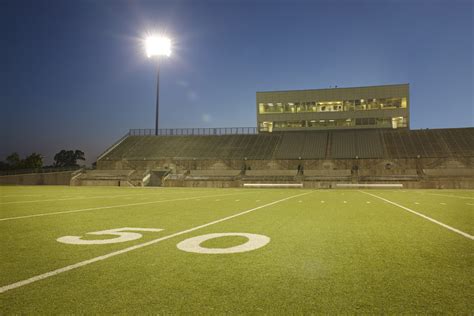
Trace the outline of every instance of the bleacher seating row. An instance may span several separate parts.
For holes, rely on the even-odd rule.
[[[457,129],[411,130],[369,130],[327,131],[272,133],[253,135],[191,136],[128,136],[117,146],[104,155],[100,160],[148,160],[168,158],[194,159],[332,159],[375,158],[406,158],[427,157],[432,158],[441,157],[474,156],[474,128],[461,128]]]

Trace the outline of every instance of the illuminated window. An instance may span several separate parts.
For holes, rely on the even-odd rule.
[[[272,132],[273,128],[273,122],[267,121],[263,121],[265,122],[261,122],[259,127],[260,129],[260,131],[268,132]]]
[[[393,117],[392,120],[392,128],[394,129],[398,128],[402,128],[407,127],[407,123],[406,118],[402,117]]]

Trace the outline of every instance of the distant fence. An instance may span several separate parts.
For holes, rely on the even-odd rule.
[[[182,128],[162,129],[158,129],[157,136],[177,136],[210,135],[238,135],[253,134],[257,134],[257,127],[224,127],[222,128]],[[129,129],[129,136],[155,136],[155,129]]]
[[[0,171],[0,175],[13,175],[28,174],[41,173],[62,172],[69,171],[73,171],[83,168],[79,166],[74,166],[72,167],[46,167],[42,168],[32,169],[3,170]]]

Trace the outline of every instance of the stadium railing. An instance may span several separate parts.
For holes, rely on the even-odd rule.
[[[221,128],[180,128],[162,129],[158,129],[158,136],[182,136],[205,135],[236,135],[257,134],[257,127],[223,127]],[[155,136],[155,129],[129,129],[129,136]]]
[[[16,169],[8,170],[1,170],[0,172],[0,176],[3,175],[13,175],[26,174],[43,173],[62,172],[73,171],[81,169],[83,169],[83,167],[78,166],[75,166],[71,167],[47,167],[32,169],[20,169],[14,170]]]

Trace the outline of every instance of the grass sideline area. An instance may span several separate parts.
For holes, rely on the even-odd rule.
[[[146,314],[230,313],[234,314],[385,313],[429,313],[472,314],[474,310],[474,240],[447,228],[451,227],[470,236],[474,235],[474,191],[465,190],[343,190],[263,189],[148,188],[27,186],[0,186],[0,314],[44,314],[59,313],[92,314],[105,313]],[[176,246],[193,237],[216,233],[243,233],[267,236],[270,241],[252,250],[234,253],[209,254],[183,251]],[[229,249],[243,244],[258,245],[252,238],[233,235],[203,241],[198,249]],[[93,244],[78,244],[59,242],[58,237],[81,236],[82,241],[101,242],[122,236],[137,238],[117,243]],[[113,235],[107,234],[93,235],[88,233],[129,227]],[[158,229],[144,231],[130,229]]]

